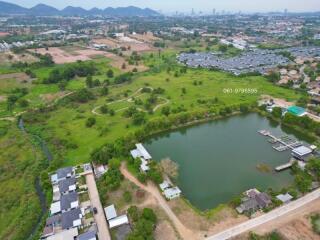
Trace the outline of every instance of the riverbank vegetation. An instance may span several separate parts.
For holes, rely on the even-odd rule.
[[[41,153],[32,143],[33,140],[16,127],[16,123],[11,123],[0,121],[0,239],[27,239],[36,225],[41,212],[41,205],[35,189],[35,182],[38,175],[38,170],[43,161],[43,157]]]
[[[41,137],[47,144],[53,158],[49,165],[40,165],[39,169],[41,182],[49,199],[50,186],[48,172],[64,166],[73,166],[86,162],[93,161],[101,163],[119,162],[113,159],[129,159],[128,154],[136,142],[140,141],[153,134],[207,121],[213,119],[230,115],[236,112],[247,112],[254,107],[261,94],[266,94],[291,100],[296,100],[300,97],[300,93],[275,86],[263,77],[259,76],[247,76],[237,77],[217,71],[211,71],[203,69],[188,69],[175,63],[175,53],[169,52],[164,52],[159,54],[147,54],[142,57],[144,64],[150,67],[150,71],[137,73],[121,73],[119,69],[112,68],[107,59],[98,59],[83,63],[43,66],[36,68],[20,66],[20,72],[29,70],[27,74],[38,79],[25,82],[15,82],[15,87],[22,89],[26,87],[27,91],[22,90],[17,92],[9,91],[2,92],[5,98],[9,95],[17,95],[18,99],[0,101],[0,116],[7,117],[25,111],[22,116],[29,133]],[[102,179],[99,188],[102,195],[117,188],[123,177],[118,169],[119,165],[116,163],[109,175]],[[139,174],[139,178],[142,182],[149,178],[159,184],[162,180],[161,169],[155,163],[150,173],[146,176]],[[258,93],[250,94],[243,93],[231,94],[225,93],[225,88],[236,89],[256,88]],[[29,172],[28,168],[37,169],[29,159],[24,165],[23,172]],[[19,129],[15,126],[9,129],[9,133],[1,139],[12,134],[12,137],[19,134]],[[34,220],[30,220],[17,231],[30,230]],[[2,229],[3,234],[7,234],[12,231],[9,224],[3,224]],[[30,191],[28,195],[21,191],[21,196],[33,196],[36,205],[37,197]],[[11,146],[18,149],[17,154],[24,149],[14,142]],[[84,66],[88,66],[87,72],[79,74],[78,70]],[[105,106],[96,114],[93,110],[98,106]],[[39,209],[32,212],[31,216],[40,214]],[[12,191],[12,196],[18,196],[20,191]],[[5,160],[19,159],[19,156],[13,156]],[[15,207],[9,211],[15,216]],[[132,97],[139,89],[143,90]],[[30,190],[34,184],[29,184]]]

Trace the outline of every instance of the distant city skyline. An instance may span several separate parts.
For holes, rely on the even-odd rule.
[[[259,12],[282,11],[286,9],[290,12],[309,12],[320,11],[320,0],[271,0],[267,1],[263,0],[222,0],[156,0],[115,0],[111,1],[105,0],[92,0],[90,1],[84,0],[8,0],[6,2],[14,3],[26,7],[32,7],[40,3],[49,5],[59,9],[62,9],[67,6],[81,7],[86,9],[90,9],[94,7],[102,8],[111,7],[118,7],[135,6],[143,8],[150,8],[166,13],[179,11],[177,12],[191,13],[193,8],[194,13],[204,12],[208,13],[213,12],[214,8],[216,12],[226,11],[231,12]]]

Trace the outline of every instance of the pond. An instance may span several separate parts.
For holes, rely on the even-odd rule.
[[[276,136],[284,135],[284,134],[293,136],[293,133],[283,128],[266,118],[255,113],[240,115],[178,130],[168,133],[161,134],[146,141],[144,145],[152,156],[154,160],[159,161],[167,157],[179,164],[179,174],[177,182],[184,195],[193,205],[202,210],[214,208],[220,204],[229,202],[234,197],[251,188],[256,188],[264,190],[270,187],[274,189],[279,189],[292,183],[293,179],[289,170],[278,173],[273,170],[273,168],[289,161],[291,155],[290,151],[278,152],[274,150],[266,137],[256,132],[263,129],[268,130]]]

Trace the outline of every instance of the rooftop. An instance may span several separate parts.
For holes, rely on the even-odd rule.
[[[300,156],[304,156],[309,154],[312,153],[312,150],[309,148],[305,146],[299,146],[301,147],[294,148],[292,151],[292,153],[297,155]]]
[[[105,208],[104,209],[106,216],[107,220],[109,221],[109,220],[117,217],[117,215],[116,210],[114,205],[111,205]]]
[[[72,192],[65,195],[62,195],[61,198],[60,203],[61,201],[61,210],[69,210],[67,209],[78,207],[78,193],[76,192]]]
[[[70,177],[72,178],[69,178],[59,181],[59,189],[60,193],[63,193],[69,191],[74,191],[76,188],[76,178],[74,177]]]
[[[81,221],[82,215],[80,208],[78,208],[62,213],[62,229],[68,229],[73,227],[80,226],[81,225]]]

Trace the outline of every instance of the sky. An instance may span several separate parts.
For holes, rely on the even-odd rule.
[[[69,5],[78,7],[79,6],[88,9],[95,7],[101,8],[114,7],[135,6],[144,8],[148,7],[165,13],[178,11],[179,12],[191,13],[192,7],[196,13],[200,11],[207,12],[212,12],[215,8],[217,12],[222,10],[234,12],[259,12],[282,11],[287,8],[289,12],[320,11],[320,0],[2,0],[26,7],[31,7],[39,3],[43,3],[61,9]]]

